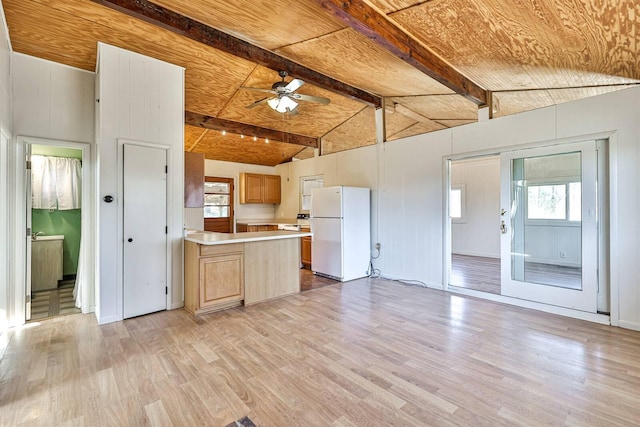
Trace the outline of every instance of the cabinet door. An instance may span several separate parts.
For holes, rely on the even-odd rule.
[[[301,237],[301,261],[303,265],[307,268],[311,268],[311,237]]]
[[[244,274],[243,259],[243,254],[229,254],[227,255],[213,256],[200,259],[200,276],[199,299],[199,308],[204,308],[224,302],[244,299],[244,287],[243,278]]]
[[[202,208],[204,205],[204,154],[201,153],[185,152],[184,155],[185,168],[184,173],[184,196],[185,208]]]
[[[263,203],[268,204],[279,204],[281,201],[281,180],[280,176],[276,175],[264,175],[264,186]]]
[[[263,175],[260,174],[244,173],[240,175],[240,181],[241,185],[240,192],[240,203],[263,203]]]

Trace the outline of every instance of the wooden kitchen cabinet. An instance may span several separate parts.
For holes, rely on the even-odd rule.
[[[304,267],[311,270],[311,237],[301,237],[301,262]]]
[[[268,204],[279,204],[281,201],[281,177],[277,175],[263,175],[264,179],[263,203]]]
[[[240,173],[240,204],[250,203],[277,204],[281,203],[281,178],[277,175],[268,175],[249,173]]]
[[[256,224],[252,225],[243,223],[236,223],[236,232],[246,232],[269,231],[278,231],[278,225],[262,224]]]
[[[185,151],[184,156],[184,208],[202,208],[204,205],[204,154]]]
[[[244,298],[244,248],[242,243],[235,244],[206,246],[197,244],[193,242],[185,241],[185,309],[194,314],[200,314],[229,308],[235,306],[241,305]]]

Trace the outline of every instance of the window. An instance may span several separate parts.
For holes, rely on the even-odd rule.
[[[527,219],[542,220],[558,220],[581,221],[581,182],[570,182],[559,184],[527,185]]]
[[[460,223],[465,222],[465,185],[452,185],[450,191],[449,210],[449,214],[452,221]]]
[[[308,213],[310,209],[311,197],[311,190],[315,188],[320,188],[324,187],[323,176],[318,176],[300,177],[300,212],[304,213]]]

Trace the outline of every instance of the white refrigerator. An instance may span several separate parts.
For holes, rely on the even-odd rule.
[[[370,258],[370,190],[367,188],[336,186],[312,189],[311,194],[310,225],[313,234],[312,241],[312,270],[317,274],[343,281],[366,277],[369,268]]]

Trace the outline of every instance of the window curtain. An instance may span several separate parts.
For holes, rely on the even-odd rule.
[[[32,164],[32,209],[62,210],[81,209],[81,163],[79,159],[71,158],[54,157],[33,155],[31,158]]]

